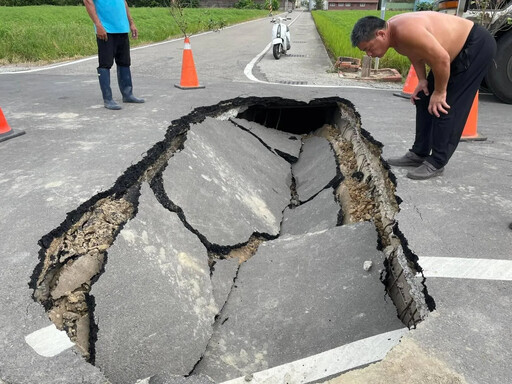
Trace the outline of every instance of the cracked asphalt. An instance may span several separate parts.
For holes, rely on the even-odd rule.
[[[242,96],[281,97],[308,102],[316,98],[337,96],[351,101],[361,116],[362,127],[383,144],[383,158],[400,154],[410,147],[414,132],[414,110],[408,101],[392,96],[397,84],[363,83],[345,80],[329,72],[330,62],[308,13],[292,13],[292,52],[299,55],[274,60],[270,50],[260,56],[270,39],[271,24],[267,18],[190,38],[202,90],[182,91],[173,86],[179,82],[183,41],[179,40],[132,50],[135,95],[146,98],[146,105],[125,105],[122,111],[108,111],[102,107],[95,71],[96,58],[45,68],[1,68],[0,106],[13,130],[25,130],[25,135],[0,143],[0,232],[1,284],[0,307],[0,383],[103,383],[110,379],[103,370],[86,362],[75,347],[51,330],[52,324],[42,306],[33,300],[29,284],[41,248],[37,241],[66,221],[66,214],[100,193],[109,190],[126,170],[140,161],[154,144],[163,139],[170,122],[190,113],[195,108]],[[512,347],[509,322],[512,291],[512,231],[507,227],[512,220],[512,141],[510,133],[511,108],[482,93],[479,108],[479,133],[488,137],[486,141],[461,143],[442,177],[428,181],[413,181],[405,178],[406,170],[392,168],[397,180],[397,194],[402,200],[397,221],[411,251],[425,262],[426,285],[437,307],[417,328],[396,337],[401,340],[381,363],[359,370],[342,358],[328,360],[331,382],[391,382],[411,376],[418,384],[432,379],[434,366],[437,382],[500,383],[512,381],[509,364]],[[276,319],[255,320],[215,331],[217,340],[233,333],[236,342],[248,343],[255,355],[245,355],[219,343],[194,371],[216,377],[217,382],[245,375],[238,367],[239,360],[250,362],[254,382],[281,383],[295,368],[289,364],[344,344],[331,342],[342,324],[327,324],[291,314],[296,307],[269,298],[249,314],[259,319],[272,308],[279,308],[279,322],[309,330],[301,341],[297,335],[288,338],[272,327]],[[112,295],[118,282],[107,284],[106,275],[94,286],[106,296],[96,315],[122,313],[128,309]],[[302,289],[310,293],[338,285],[339,275],[327,275],[318,268]],[[224,361],[235,370],[233,374],[213,373],[203,366],[217,353],[224,352]],[[249,283],[239,288],[227,313],[244,313],[235,303],[252,299]],[[327,320],[338,304],[334,299],[323,299],[316,319]],[[134,294],[125,301],[138,310],[137,302],[148,304],[150,313],[160,304]],[[265,258],[250,262],[256,274],[241,275],[242,281],[253,279],[265,271]],[[279,341],[271,365],[265,365],[272,350],[261,343],[275,339]],[[147,382],[179,382],[174,372],[163,372],[164,376]],[[156,207],[148,186],[141,193],[150,211]],[[120,238],[129,245],[134,229],[127,226]],[[243,333],[251,329],[260,333],[272,330],[262,340]],[[134,269],[123,274],[120,262],[118,273],[128,287],[135,280],[126,278]],[[151,351],[139,355],[145,367],[153,363]],[[204,272],[204,268],[182,256],[182,262]],[[37,346],[49,343],[55,348],[42,353]],[[284,238],[263,248],[286,246]],[[126,325],[130,330],[144,328],[144,322]],[[307,86],[289,86],[279,82],[307,82]],[[369,336],[397,329],[383,326]],[[113,250],[106,268],[116,266]],[[312,373],[321,364],[304,364]],[[185,336],[179,343],[188,347],[191,338]],[[103,365],[121,369],[117,360]],[[170,225],[181,225],[175,217],[166,221]],[[319,382],[315,379],[291,379],[297,382]],[[259,277],[274,282],[269,272]],[[149,214],[144,221],[145,225],[156,216]],[[268,370],[281,365],[284,372]],[[137,356],[137,349],[122,351]],[[114,244],[123,254],[123,243]],[[204,376],[196,376],[196,380],[210,381]],[[365,272],[355,265],[352,271]],[[212,291],[205,284],[200,290]],[[346,370],[355,370],[335,378]],[[293,45],[294,35],[300,43]],[[318,342],[313,348],[311,338]]]

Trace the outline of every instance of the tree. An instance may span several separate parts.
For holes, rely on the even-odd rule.
[[[184,9],[182,4],[180,0],[170,0],[170,8],[169,8],[171,15],[175,21],[178,27],[185,37],[187,37],[187,33],[188,23],[185,17],[184,13]]]
[[[507,7],[508,0],[471,0],[468,11],[468,18],[485,27],[493,36],[500,30],[512,28],[512,17],[510,17],[510,7]]]

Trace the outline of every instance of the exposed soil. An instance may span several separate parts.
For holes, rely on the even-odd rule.
[[[261,236],[253,235],[249,239],[248,243],[240,247],[232,249],[228,254],[224,255],[217,254],[213,253],[209,253],[210,260],[226,258],[238,258],[240,264],[241,264],[251,258],[257,252],[259,245],[263,242],[267,240]]]
[[[352,143],[343,137],[336,128],[330,125],[325,125],[319,133],[329,140],[335,152],[340,170],[344,176],[344,180],[340,184],[336,190],[336,194],[343,211],[343,224],[372,220],[376,213],[376,204],[369,185],[364,180],[363,175],[358,168],[355,154]]]
[[[132,217],[134,208],[128,200],[107,198],[98,201],[92,210],[86,214],[64,235],[54,239],[45,254],[43,270],[38,279],[38,287],[34,293],[34,297],[44,304],[48,311],[49,316],[58,329],[66,331],[71,341],[75,342],[84,357],[89,359],[89,331],[90,327],[89,310],[87,300],[93,280],[103,268],[107,250],[111,245],[122,224]]]

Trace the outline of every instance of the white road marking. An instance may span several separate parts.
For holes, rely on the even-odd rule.
[[[70,348],[75,345],[69,338],[66,333],[66,332],[58,330],[54,324],[47,327],[42,328],[24,337],[26,342],[38,354],[45,357],[53,357]]]
[[[271,84],[269,82],[265,82],[258,79],[252,74],[252,71],[255,65],[268,50],[271,47],[272,43],[270,42],[264,49],[247,64],[244,70],[244,73],[248,79],[255,82],[263,83],[267,83]]]
[[[439,257],[420,257],[418,263],[423,268],[425,277],[457,278],[472,279],[499,280],[512,281],[512,260],[485,259],[469,258]]]
[[[263,50],[248,63],[244,69],[244,73],[246,77],[250,80],[254,82],[265,84],[273,84],[283,86],[302,87],[309,88],[307,87],[316,88],[339,88],[362,89],[369,89],[377,91],[389,91],[389,89],[382,89],[370,87],[362,86],[331,85],[297,84],[284,84],[266,81],[260,80],[255,77],[252,72],[254,67],[261,59],[272,46],[272,42],[270,42]],[[296,21],[300,15],[291,22],[287,25],[292,25]]]
[[[391,348],[395,346],[408,330],[406,327],[363,339],[299,360],[255,373],[249,383],[254,384],[266,384],[287,383],[300,384],[313,382],[352,369],[378,361],[382,360]],[[247,384],[245,377],[241,377],[221,383],[222,384]]]

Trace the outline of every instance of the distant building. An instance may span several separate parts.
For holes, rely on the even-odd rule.
[[[327,5],[328,5],[327,9],[330,10],[377,10],[378,8],[379,0],[328,0]]]

